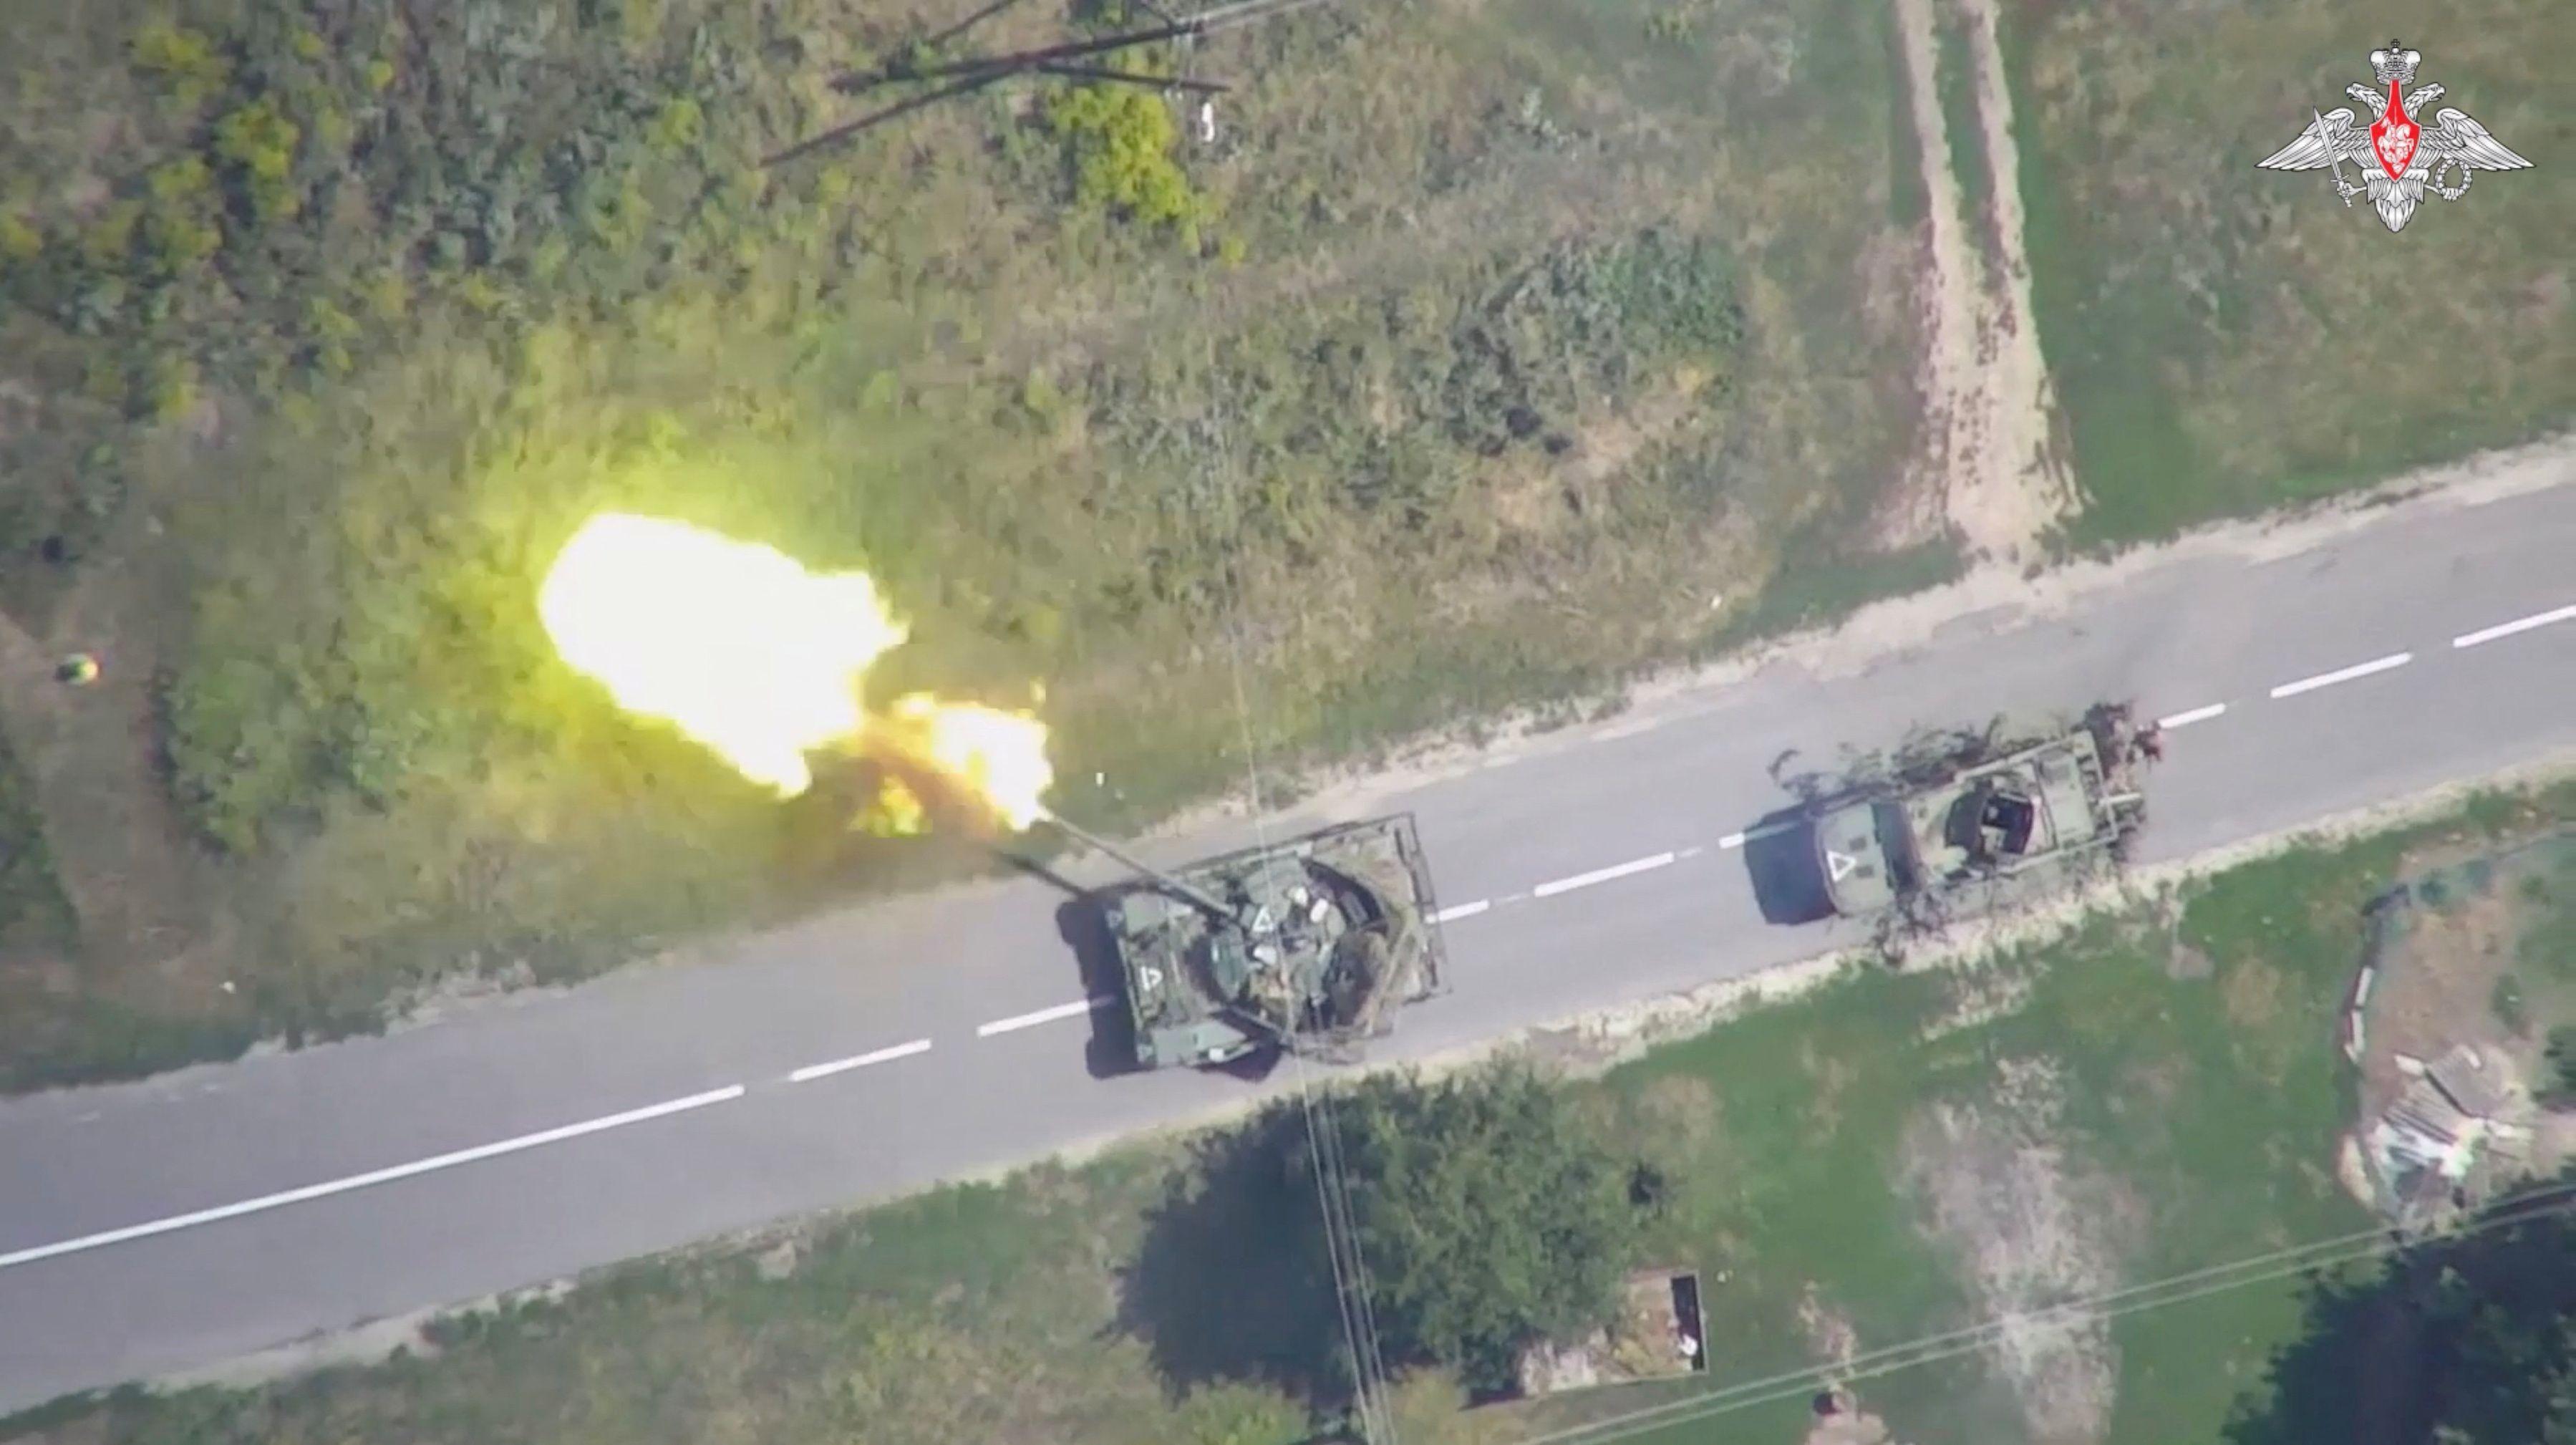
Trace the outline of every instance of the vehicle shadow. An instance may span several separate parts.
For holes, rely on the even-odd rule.
[[[1811,924],[1831,917],[1833,911],[1814,846],[1814,828],[1805,805],[1794,805],[1773,811],[1745,829],[1744,862],[1764,922],[1784,926]]]
[[[1087,999],[1116,1001],[1113,1006],[1093,1007],[1088,1014],[1090,1031],[1086,1044],[1086,1069],[1093,1078],[1108,1078],[1139,1071],[1134,1030],[1125,1002],[1125,991],[1114,943],[1103,912],[1101,895],[1079,891],[1056,911],[1057,929],[1074,959],[1079,985]]]

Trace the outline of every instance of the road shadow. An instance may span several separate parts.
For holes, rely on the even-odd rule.
[[[1745,830],[1746,841],[1741,852],[1764,922],[1788,927],[1818,922],[1833,915],[1822,870],[1815,853],[1813,825],[1804,805],[1794,805],[1773,811]]]
[[[1316,1188],[1306,1161],[1303,1119],[1294,1105],[1273,1104],[1239,1127],[1205,1138],[1194,1146],[1187,1166],[1174,1170],[1161,1202],[1150,1212],[1137,1254],[1122,1278],[1117,1330],[1143,1342],[1167,1387],[1177,1394],[1216,1382],[1257,1382],[1310,1402],[1330,1402],[1348,1393],[1331,1272],[1322,1239]]]

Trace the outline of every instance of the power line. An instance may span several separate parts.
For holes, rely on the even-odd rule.
[[[1929,1335],[1859,1354],[1835,1365],[1784,1372],[1532,1438],[1520,1445],[1591,1445],[1794,1397],[1833,1382],[1864,1379],[1973,1354],[1988,1347],[2012,1328],[2026,1324],[2109,1319],[2291,1275],[2390,1253],[2408,1247],[2382,1227],[2326,1238],[2179,1273],[2033,1311],[2002,1315],[1981,1324]],[[2464,1238],[2499,1228],[2576,1211],[2576,1185],[2558,1185],[2503,1200],[2489,1216],[2453,1231],[2448,1237]],[[2167,1294],[2180,1284],[2192,1287]]]
[[[900,62],[868,72],[845,72],[829,81],[832,89],[848,95],[884,85],[926,81],[947,82],[819,133],[761,159],[761,167],[773,167],[841,143],[865,131],[945,100],[1022,75],[1042,74],[1107,83],[1125,83],[1211,94],[1227,88],[1219,82],[1148,75],[1104,66],[1073,64],[1083,59],[1173,40],[1186,46],[1201,37],[1313,8],[1333,0],[1237,0],[1152,27],[1002,54],[926,64]],[[1018,1],[995,0],[925,42],[929,47],[944,43]]]
[[[1050,62],[1065,61],[1173,40],[1195,38],[1282,16],[1330,2],[1326,0],[1239,0],[1153,27],[992,56],[918,66],[898,66],[870,72],[846,72],[829,82],[833,89],[849,94],[886,82],[968,75],[1000,76]]]
[[[1397,1445],[1397,1431],[1387,1397],[1389,1377],[1381,1349],[1371,1285],[1350,1200],[1348,1174],[1330,1091],[1315,1088],[1308,1059],[1296,1040],[1302,1011],[1292,1009],[1282,1047],[1294,1081],[1313,1165],[1337,1316],[1352,1365],[1354,1406],[1363,1440],[1372,1445]],[[1230,554],[1227,570],[1235,605],[1225,630],[1231,679],[1244,751],[1256,846],[1266,849],[1271,844],[1257,738],[1253,728],[1242,637],[1242,611],[1246,597],[1242,573]],[[1237,480],[1220,440],[1214,461],[1229,534],[1238,534],[1242,522]],[[1214,424],[1221,438],[1226,434],[1221,421]]]

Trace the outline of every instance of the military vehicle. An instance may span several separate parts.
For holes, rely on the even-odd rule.
[[[1894,777],[1853,787],[1812,809],[1814,854],[1832,910],[1848,918],[1876,915],[1918,899],[1942,897],[1972,885],[2013,880],[2035,892],[2074,885],[2111,861],[2144,817],[2138,772],[2155,747],[2153,732],[2132,733],[2124,706],[2102,705],[2074,726],[2003,742],[1972,733],[1901,765]]]
[[[1367,1040],[1392,1031],[1391,1010],[1442,991],[1445,960],[1431,879],[1410,813],[1343,825],[1193,863],[1169,873],[1148,867],[1094,837],[1071,830],[1141,874],[1140,878],[1096,897],[1134,1027],[1136,1064],[1146,1068],[1223,1065],[1270,1047],[1343,1063],[1357,1060]]]

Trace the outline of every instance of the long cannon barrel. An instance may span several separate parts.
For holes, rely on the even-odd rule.
[[[1233,921],[1233,911],[1205,891],[1175,876],[1146,863],[1114,844],[1066,820],[1051,810],[1040,807],[1038,817],[1072,839],[1101,852],[1222,921]]]

